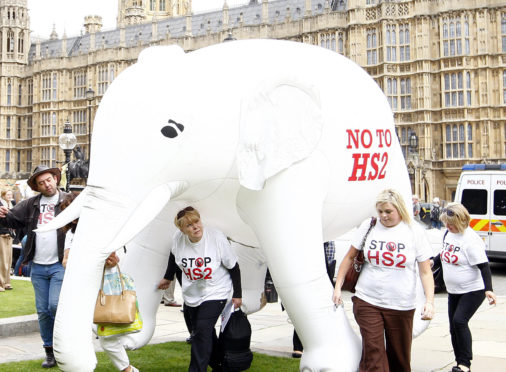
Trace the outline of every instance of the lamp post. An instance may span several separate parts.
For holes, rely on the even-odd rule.
[[[91,152],[91,105],[94,98],[95,93],[93,89],[90,87],[85,91],[86,98],[88,102],[88,164],[89,164]]]
[[[66,180],[67,178],[66,187],[66,192],[70,191],[69,190],[70,176],[69,166],[71,153],[75,146],[77,142],[76,137],[72,132],[72,128],[71,124],[66,120],[64,127],[64,132],[60,135],[58,140],[60,148],[64,151],[65,157],[65,163],[67,164],[66,173]]]

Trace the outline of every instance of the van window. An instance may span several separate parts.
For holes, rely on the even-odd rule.
[[[470,214],[474,214],[483,215],[487,214],[487,206],[488,194],[487,190],[483,189],[464,189],[462,195],[462,203],[467,209]]]
[[[506,215],[506,190],[495,190],[494,193],[494,215]]]

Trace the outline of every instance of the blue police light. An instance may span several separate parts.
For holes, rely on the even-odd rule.
[[[506,164],[465,164],[462,168],[463,171],[467,171],[486,170],[506,170]]]

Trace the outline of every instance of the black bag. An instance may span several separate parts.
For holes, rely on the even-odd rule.
[[[250,368],[253,359],[253,355],[250,349],[251,333],[251,326],[246,315],[239,309],[232,313],[224,330],[220,335],[219,341],[223,356],[222,363],[223,371],[230,372],[237,372],[246,370]]]
[[[440,213],[440,207],[435,205],[434,204],[431,208],[430,215],[430,219],[436,221],[440,220],[439,219]]]

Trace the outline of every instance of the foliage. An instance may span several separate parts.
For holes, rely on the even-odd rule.
[[[190,346],[182,342],[170,342],[166,343],[153,345],[148,345],[138,350],[128,352],[131,364],[138,368],[140,371],[159,372],[165,371],[178,372],[187,372],[190,358]],[[248,371],[253,372],[275,371],[278,372],[295,372],[299,370],[299,363],[300,359],[292,359],[280,357],[276,357],[255,353],[252,365]],[[26,361],[0,364],[0,372],[40,372],[42,360]],[[98,363],[95,372],[104,372],[115,371],[114,367],[105,353],[97,353]]]

